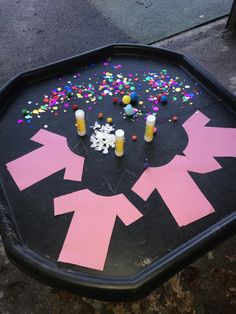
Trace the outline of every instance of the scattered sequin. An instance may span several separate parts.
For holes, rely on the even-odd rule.
[[[43,114],[51,113],[55,117],[60,116],[60,113],[71,114],[75,108],[79,108],[90,111],[96,109],[96,105],[104,102],[104,99],[109,99],[111,104],[118,104],[122,98],[127,96],[133,92],[137,94],[139,100],[134,108],[135,113],[130,121],[137,121],[141,118],[146,119],[147,114],[159,114],[163,106],[159,106],[163,97],[168,98],[168,105],[174,106],[175,110],[179,108],[184,109],[187,105],[193,105],[196,97],[201,94],[196,83],[192,86],[177,76],[171,76],[167,69],[163,69],[154,71],[143,69],[137,71],[125,73],[125,66],[121,64],[114,64],[111,57],[103,62],[103,69],[99,72],[91,74],[87,81],[82,81],[80,73],[72,73],[71,79],[63,81],[63,77],[58,77],[58,85],[53,88],[50,93],[42,95],[41,99],[30,100],[25,104],[18,117],[17,123],[24,125],[23,121],[30,124],[35,118],[43,118]],[[81,70],[88,68],[96,68],[95,63],[82,67]],[[119,112],[126,120],[123,110]]]

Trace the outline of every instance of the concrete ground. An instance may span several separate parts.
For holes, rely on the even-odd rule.
[[[160,0],[88,0],[84,1],[66,0],[46,0],[42,1],[34,0],[0,0],[0,86],[19,72],[24,71],[92,49],[115,42],[124,42],[148,44],[219,17],[229,13],[233,0],[177,0],[172,1]]]
[[[118,1],[98,0],[89,0],[104,17],[109,20],[131,38],[132,38],[139,43],[152,43],[159,39],[167,38],[171,35],[181,32],[224,15],[228,14],[233,2],[232,0],[194,0],[190,1],[188,0],[168,1],[164,0],[123,0]]]
[[[207,71],[213,76],[227,89],[236,96],[236,35],[226,31],[225,27],[227,19],[225,18],[194,29],[172,37],[168,39],[157,42],[153,46],[177,51],[188,56],[197,62]]]
[[[77,296],[50,288],[28,277],[16,269],[6,258],[2,244],[0,244],[0,314],[32,314],[57,313],[63,314],[78,313],[84,314],[95,313],[113,313],[117,314],[128,313],[159,313],[163,314],[190,313],[208,314],[236,313],[236,254],[235,250],[236,240],[235,236],[188,267],[161,286],[149,296],[139,302],[121,303],[102,302]],[[156,46],[172,49],[185,53],[197,61],[214,76],[228,89],[236,95],[236,38],[230,33],[225,32],[224,28],[226,20],[222,19],[218,21],[157,43]],[[44,31],[41,25],[31,38],[26,38],[28,47],[22,46],[26,49],[22,51],[17,47],[13,58],[9,57],[1,66],[1,84],[9,78],[19,69],[28,68],[53,60],[53,53],[49,48],[41,51],[41,41],[36,39]],[[67,51],[58,52],[57,57],[64,57],[66,52],[68,57],[72,52],[76,44],[73,41]],[[50,44],[59,50],[63,43],[58,34],[58,40],[56,44],[51,39]],[[24,26],[22,22],[22,28],[16,36],[21,35],[24,41]],[[39,51],[37,55],[32,55],[33,49],[37,43]],[[4,40],[5,48],[7,50],[7,44]],[[25,52],[26,60],[23,59]],[[19,60],[23,61],[20,65]]]

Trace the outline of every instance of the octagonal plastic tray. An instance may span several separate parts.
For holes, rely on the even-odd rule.
[[[220,165],[219,170],[206,173],[189,172],[189,175],[213,207],[215,212],[183,226],[178,225],[158,190],[154,190],[145,201],[131,189],[145,171],[144,164],[148,162],[151,167],[158,167],[166,165],[177,155],[181,156],[188,143],[188,138],[182,124],[198,111],[209,119],[208,127],[236,128],[235,109],[235,98],[197,64],[185,56],[175,52],[145,46],[125,44],[116,44],[104,47],[18,75],[0,89],[0,110],[1,186],[0,230],[7,255],[22,270],[39,280],[63,289],[67,289],[85,296],[109,300],[125,300],[136,299],[145,295],[166,279],[200,256],[235,232],[236,221],[235,204],[235,190],[236,162],[232,156],[216,158]],[[103,270],[57,261],[73,218],[73,211],[55,217],[53,201],[56,197],[88,188],[94,195],[113,196],[122,193],[128,201],[143,216],[131,223],[116,219],[112,230]],[[68,146],[72,152],[85,158],[82,181],[64,180],[64,168],[56,172],[42,180],[20,191],[9,172],[6,164],[41,147],[39,143],[29,140],[41,129],[52,132],[67,138]],[[89,138],[93,131],[88,127],[94,124],[100,111],[105,117],[98,123],[105,124],[106,117],[112,117],[116,128],[124,128],[126,136],[125,156],[116,159],[112,150],[106,155],[91,148]],[[138,112],[135,119],[128,119],[121,104],[113,104],[113,97],[120,97],[135,90],[140,98],[135,107]],[[87,133],[85,138],[77,137],[72,105],[77,105],[86,111]],[[153,112],[157,117],[157,133],[152,144],[145,143],[143,139],[145,124],[145,116]],[[107,224],[100,230],[92,230],[91,221],[102,221],[99,209],[100,203],[95,201],[97,208],[87,221],[85,228],[95,236],[103,231]],[[25,177],[30,177],[35,170],[26,165],[24,166]],[[167,94],[168,104],[161,103],[159,94]],[[177,188],[170,181],[167,191]],[[88,233],[84,239],[78,239],[78,243],[87,241]],[[139,138],[134,143],[131,138],[134,134]],[[91,254],[95,261],[102,256]],[[173,116],[178,118],[177,122],[172,121]],[[41,164],[51,162],[42,159]],[[88,249],[96,251],[96,245]],[[97,246],[101,245],[98,239]]]

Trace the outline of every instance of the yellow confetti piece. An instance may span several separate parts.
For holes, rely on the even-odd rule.
[[[86,103],[89,103],[89,100],[86,100]]]
[[[76,94],[78,98],[83,98],[83,96],[79,93]]]
[[[59,87],[58,86],[57,91],[61,91],[63,89]]]
[[[177,92],[180,92],[181,90],[182,89],[178,87],[174,90]]]
[[[40,108],[38,111],[40,113],[44,112],[46,111]]]
[[[149,92],[149,90],[146,90],[146,92]]]
[[[53,106],[52,110],[53,109],[55,111],[59,108],[57,106]]]
[[[38,114],[40,112],[37,110],[33,110],[32,113],[34,114]]]
[[[139,101],[139,105],[143,105],[143,101]]]
[[[91,99],[92,102],[96,101],[96,98],[94,97],[92,98]]]

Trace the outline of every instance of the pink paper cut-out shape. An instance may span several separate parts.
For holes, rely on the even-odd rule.
[[[143,216],[128,200],[123,194],[112,196],[103,196],[97,195],[86,189],[55,198],[54,199],[54,214],[57,215],[68,213],[74,211],[74,214],[72,219],[58,260],[62,262],[78,265],[99,270],[103,270],[113,229],[117,215],[127,226]]]
[[[132,190],[146,201],[150,194],[156,189],[160,194],[170,211],[179,226],[183,226],[193,222],[215,211],[212,206],[206,198],[188,173],[190,171],[198,172],[197,168],[185,157],[176,155],[174,159],[164,166],[147,168],[132,188]]]
[[[181,156],[177,156],[168,164],[162,167],[148,168],[139,179],[133,187],[132,190],[146,200],[153,190],[157,189],[168,207],[179,226],[186,225],[207,215],[215,211],[214,209],[194,182],[188,173],[190,171],[200,173],[206,173],[222,168],[214,157],[236,157],[236,128],[204,127],[210,121],[205,115],[200,112],[195,112],[183,125],[188,135],[189,141],[184,153],[187,157]]]
[[[220,164],[216,160],[214,157],[236,157],[236,128],[210,127],[204,126],[211,120],[200,112],[195,112],[183,125],[183,126],[188,136],[189,141],[184,153],[188,159],[189,159],[199,168],[199,172],[204,173],[216,170],[221,168]]]
[[[32,140],[43,145],[43,146],[27,154],[8,163],[7,164],[7,168],[17,185],[21,191],[29,187],[51,175],[65,168],[64,179],[77,181],[81,181],[84,161],[84,157],[74,154],[68,147],[66,138],[57,134],[48,131],[41,128],[31,139]]]

